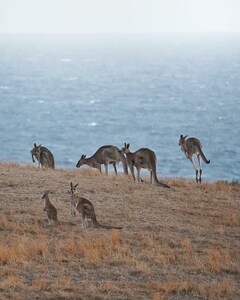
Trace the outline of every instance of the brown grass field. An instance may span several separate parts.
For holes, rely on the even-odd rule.
[[[171,186],[171,189],[158,188],[146,182],[140,184],[133,181],[131,177],[122,175],[116,176],[112,174],[107,177],[89,169],[75,169],[38,170],[35,166],[1,162],[0,170],[0,299],[138,299],[160,300],[167,299],[240,299],[240,184],[236,182],[231,183],[220,181],[213,183],[204,182],[198,185],[193,180],[161,178],[163,182]],[[115,226],[123,226],[122,230],[95,229],[90,220],[88,230],[81,229],[81,215],[71,216],[68,190],[70,182],[79,183],[79,194],[89,199],[94,205],[99,223]],[[55,192],[49,198],[58,210],[59,224],[49,224],[43,208],[42,192],[49,189]]]

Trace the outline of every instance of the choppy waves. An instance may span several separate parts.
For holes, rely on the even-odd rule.
[[[0,98],[1,104],[0,113],[1,139],[0,160],[12,160],[31,164],[30,150],[34,142],[43,144],[50,148],[55,155],[56,165],[74,168],[80,154],[92,155],[102,144],[112,144],[122,147],[124,142],[130,143],[132,152],[141,147],[149,147],[156,152],[158,159],[157,169],[160,176],[183,177],[194,178],[194,170],[178,147],[178,140],[181,133],[197,137],[202,141],[204,154],[211,160],[211,165],[203,166],[204,178],[211,181],[220,179],[239,180],[240,156],[240,131],[239,126],[240,104],[239,98],[240,94],[240,38],[236,35],[234,41],[219,36],[214,42],[206,37],[201,40],[179,39],[177,44],[173,37],[165,38],[155,36],[146,40],[144,38],[110,37],[101,42],[96,43],[88,37],[82,37],[75,41],[50,41],[50,45],[40,40],[32,47],[29,41],[19,39],[15,42],[0,38]]]

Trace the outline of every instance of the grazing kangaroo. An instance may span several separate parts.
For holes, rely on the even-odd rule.
[[[75,209],[80,213],[82,214],[82,228],[85,229],[87,228],[87,218],[93,219],[92,220],[93,224],[96,228],[115,229],[121,229],[121,227],[117,227],[104,225],[98,223],[95,212],[93,204],[87,199],[76,195],[76,189],[78,185],[79,184],[74,185],[71,181],[70,186],[70,190],[71,198],[70,196],[71,210],[71,215],[75,214],[74,208]]]
[[[188,135],[185,136],[181,135],[180,134],[179,145],[180,147],[181,145],[181,149],[189,160],[191,161],[196,172],[196,182],[199,183],[197,182],[201,183],[202,179],[202,172],[200,158],[207,164],[211,163],[210,162],[210,160],[207,160],[203,152],[202,151],[202,146],[200,140],[197,140],[199,139],[193,137],[186,139]],[[193,156],[195,154],[197,155],[198,163],[198,169],[194,161]],[[198,178],[198,174],[199,172],[199,176]]]
[[[120,162],[121,161],[123,165],[124,174],[128,174],[127,164],[126,161],[125,157],[116,146],[108,145],[107,145],[100,147],[91,157],[87,158],[86,159],[86,155],[82,155],[76,166],[78,168],[85,164],[93,168],[97,168],[100,172],[101,174],[101,165],[104,164],[105,166],[105,174],[108,175],[108,164],[113,164],[113,165],[115,172],[116,176],[117,175],[117,171],[116,164]]]
[[[155,153],[151,150],[147,148],[141,148],[132,154],[129,149],[130,145],[125,143],[123,148],[121,149],[122,153],[125,153],[127,162],[134,180],[135,180],[134,169],[134,165],[137,169],[137,178],[139,183],[141,181],[140,176],[140,172],[141,168],[147,168],[150,172],[150,181],[152,184],[152,180],[155,185],[167,188],[169,188],[169,186],[163,183],[159,182],[156,172],[156,165],[157,159]]]
[[[34,144],[34,147],[30,152],[32,156],[32,159],[33,163],[35,162],[34,157],[36,158],[39,163],[38,165],[38,169],[39,168],[41,164],[42,168],[50,168],[54,169],[55,167],[54,161],[54,157],[50,150],[40,145],[37,146],[35,142]]]
[[[42,199],[44,199],[45,205],[44,209],[42,210],[47,212],[47,216],[50,224],[51,221],[58,222],[57,214],[57,210],[54,205],[50,202],[49,195],[50,192],[51,194],[51,191],[47,191],[43,194]]]

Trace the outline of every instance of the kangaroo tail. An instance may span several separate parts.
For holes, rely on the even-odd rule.
[[[207,159],[202,151],[201,147],[200,149],[199,147],[199,153],[201,157],[206,164],[209,164],[210,162],[210,160],[207,160]]]
[[[106,229],[122,229],[122,227],[114,226],[105,225],[101,224],[98,223],[98,227]]]
[[[51,168],[55,169],[55,164],[54,157],[51,163]]]
[[[97,228],[101,227],[97,220],[95,213],[93,213],[91,217],[92,220],[95,227]]]
[[[92,215],[92,220],[95,227],[98,228],[113,229],[122,229],[122,227],[110,226],[101,224],[98,222],[95,214]]]
[[[156,170],[156,163],[153,163],[152,173],[153,177],[154,184],[157,186],[166,188],[170,188],[171,187],[165,184],[160,182],[157,177]]]
[[[162,183],[158,181],[153,183],[156,184],[154,185],[165,188],[169,188],[171,187],[166,184]]]

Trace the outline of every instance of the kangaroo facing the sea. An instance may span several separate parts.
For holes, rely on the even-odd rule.
[[[200,158],[207,164],[211,163],[210,162],[210,160],[207,160],[207,159],[202,151],[202,145],[200,141],[196,138],[193,137],[186,139],[188,135],[185,136],[181,135],[179,141],[179,146],[181,146],[181,149],[189,160],[191,161],[196,172],[196,182],[199,183],[197,182],[201,183],[202,179],[202,172]],[[198,163],[198,168],[196,165],[194,161],[193,156],[195,154],[197,155]]]
[[[39,169],[40,165],[41,165],[42,168],[50,168],[54,169],[55,168],[54,157],[50,150],[40,145],[37,146],[35,142],[34,144],[34,147],[30,152],[32,156],[32,160],[34,164],[34,161],[35,163],[34,156],[39,163],[38,166]]]
[[[150,182],[155,184],[155,185],[167,188],[169,188],[169,186],[163,183],[159,182],[156,171],[156,165],[157,159],[155,153],[151,150],[147,148],[141,148],[139,149],[135,152],[131,153],[129,149],[130,145],[125,143],[123,148],[121,149],[122,153],[126,154],[126,157],[127,163],[129,167],[134,180],[135,180],[134,169],[134,165],[137,169],[137,178],[139,183],[141,181],[140,176],[140,172],[141,168],[147,168],[150,172]]]
[[[49,195],[51,192],[52,191],[47,191],[43,194],[42,199],[44,199],[45,205],[44,209],[42,210],[45,211],[46,211],[49,222],[50,223],[52,221],[56,223],[57,222],[58,222],[57,214],[57,210],[54,205],[50,202]]]
[[[83,197],[76,195],[76,189],[78,185],[79,184],[74,185],[71,181],[70,186],[70,191],[71,197],[70,195],[71,211],[71,215],[75,214],[75,209],[80,213],[82,214],[82,228],[85,229],[87,228],[87,218],[93,219],[92,220],[93,224],[96,228],[115,229],[121,229],[121,227],[116,227],[99,224],[97,220],[94,207],[92,203],[87,199]]]
[[[125,157],[116,146],[108,145],[107,145],[100,147],[91,157],[87,158],[86,159],[86,155],[82,155],[76,166],[78,168],[85,164],[89,166],[89,167],[96,168],[101,172],[101,165],[104,164],[105,166],[105,174],[108,175],[108,164],[113,164],[113,165],[115,172],[116,176],[117,175],[117,171],[116,164],[120,162],[121,161],[123,166],[124,174],[128,174],[127,164],[126,161]]]

